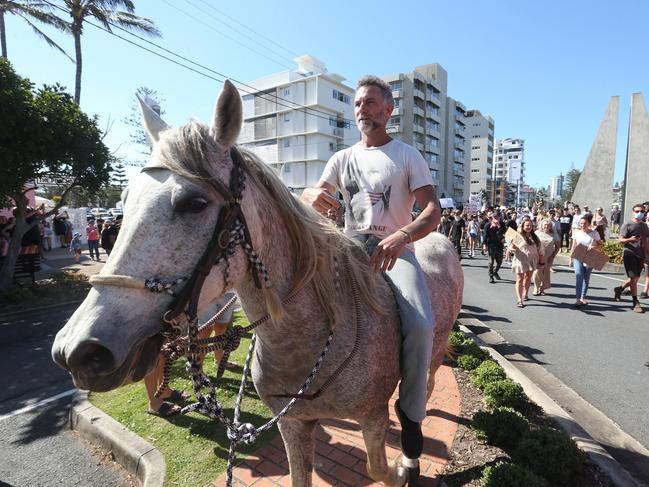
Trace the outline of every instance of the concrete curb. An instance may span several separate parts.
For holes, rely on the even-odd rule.
[[[138,479],[142,487],[163,487],[166,476],[166,464],[162,455],[158,450],[98,408],[92,405],[87,399],[88,392],[78,391],[74,398],[70,413],[70,423],[71,429],[76,431],[85,439],[91,443],[98,445],[104,449],[113,453],[115,460]]]
[[[604,471],[618,487],[638,487],[637,483],[629,473],[602,447],[600,443],[593,439],[576,420],[516,367],[506,358],[486,343],[465,325],[478,323],[484,327],[488,327],[478,320],[473,318],[459,318],[460,328],[464,333],[489,353],[503,368],[509,377],[520,384],[530,399],[540,407],[566,431],[576,443],[578,447],[588,455],[590,459]]]

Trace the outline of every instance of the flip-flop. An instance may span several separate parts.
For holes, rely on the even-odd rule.
[[[176,415],[180,413],[181,409],[178,405],[166,401],[165,400],[157,410],[151,409],[152,408],[147,409],[147,413],[151,415],[157,416],[163,418],[168,418]]]
[[[165,400],[173,402],[177,402],[186,401],[191,397],[190,394],[184,391],[176,390],[174,389],[169,396],[165,398]]]

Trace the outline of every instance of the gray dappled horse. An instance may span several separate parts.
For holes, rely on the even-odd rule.
[[[399,380],[400,333],[398,315],[390,287],[380,275],[369,270],[367,255],[329,222],[294,198],[270,169],[253,155],[234,146],[242,124],[242,101],[234,86],[227,81],[217,103],[213,127],[193,123],[170,130],[155,113],[143,106],[145,125],[155,145],[147,169],[131,182],[125,193],[124,220],[114,250],[83,303],[56,337],[52,352],[55,361],[71,372],[77,387],[103,392],[142,378],[156,365],[162,341],[162,316],[175,304],[172,295],[148,293],[143,285],[129,285],[152,277],[172,279],[191,275],[214,241],[213,234],[219,215],[238,202],[223,195],[236,165],[244,175],[238,221],[244,221],[248,236],[235,241],[228,256],[209,265],[197,305],[198,312],[228,289],[235,288],[243,308],[251,322],[270,313],[272,320],[256,329],[258,340],[252,371],[253,380],[260,397],[276,415],[287,402],[283,395],[296,393],[309,373],[333,327],[334,339],[311,389],[316,390],[339,370],[331,385],[313,400],[301,400],[279,424],[289,460],[293,486],[310,486],[314,453],[314,428],[320,418],[345,418],[359,422],[367,449],[369,476],[388,485],[403,485],[403,470],[387,464],[384,446],[388,429],[388,402]],[[429,376],[429,396],[434,386],[434,375],[442,361],[449,333],[460,309],[464,277],[452,244],[435,232],[415,243],[416,253],[427,279],[436,320],[433,356]],[[261,273],[245,247],[249,244],[265,267]],[[359,350],[351,352],[359,333]],[[235,235],[231,225],[225,235]]]

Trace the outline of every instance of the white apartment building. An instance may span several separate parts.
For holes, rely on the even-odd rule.
[[[244,124],[239,143],[259,156],[268,164],[274,167],[286,185],[298,191],[314,185],[319,179],[326,163],[334,153],[357,142],[360,138],[354,119],[353,103],[355,90],[345,84],[342,76],[328,72],[324,63],[313,56],[303,55],[295,59],[298,69],[278,73],[247,83],[254,91],[243,96]]]
[[[435,63],[416,67],[413,72],[392,74],[381,78],[391,85],[395,103],[395,107],[388,125],[388,131],[391,136],[412,145],[421,152],[429,167],[439,197],[453,197],[457,203],[464,203],[468,198],[468,182],[466,178],[468,169],[468,153],[466,145],[464,117],[466,110],[462,104],[447,96],[447,73],[441,65]]]
[[[525,171],[524,148],[524,139],[507,138],[497,141],[494,150],[494,158],[492,179],[496,185],[496,202],[501,205],[513,206],[519,203],[520,192],[518,189],[524,186]]]
[[[563,197],[564,176],[561,174],[558,176],[552,177],[550,187],[550,199],[553,200],[558,199]]]
[[[468,110],[466,116],[466,137],[469,143],[470,149],[470,158],[469,191],[472,194],[478,194],[484,191],[487,196],[487,201],[491,204],[493,197],[492,193],[493,189],[493,181],[494,135],[494,119],[490,116],[483,116],[479,110]]]

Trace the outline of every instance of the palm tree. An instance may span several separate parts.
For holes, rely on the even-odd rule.
[[[123,28],[132,31],[138,31],[153,36],[161,36],[152,20],[134,15],[135,6],[131,0],[62,0],[72,19],[70,29],[74,39],[75,47],[76,66],[75,89],[74,100],[78,104],[80,100],[82,65],[81,38],[84,20],[90,17],[100,23],[105,30],[112,32],[113,27]],[[118,11],[119,6],[126,11]]]
[[[34,19],[46,25],[53,26],[61,30],[65,31],[69,28],[67,23],[50,12],[51,6],[49,3],[35,0],[0,0],[0,40],[2,55],[7,60],[7,48],[5,24],[5,13],[9,14],[13,14],[22,18],[34,31],[39,36],[49,45],[58,50],[71,60],[70,56],[55,42],[34,24],[30,19]]]

